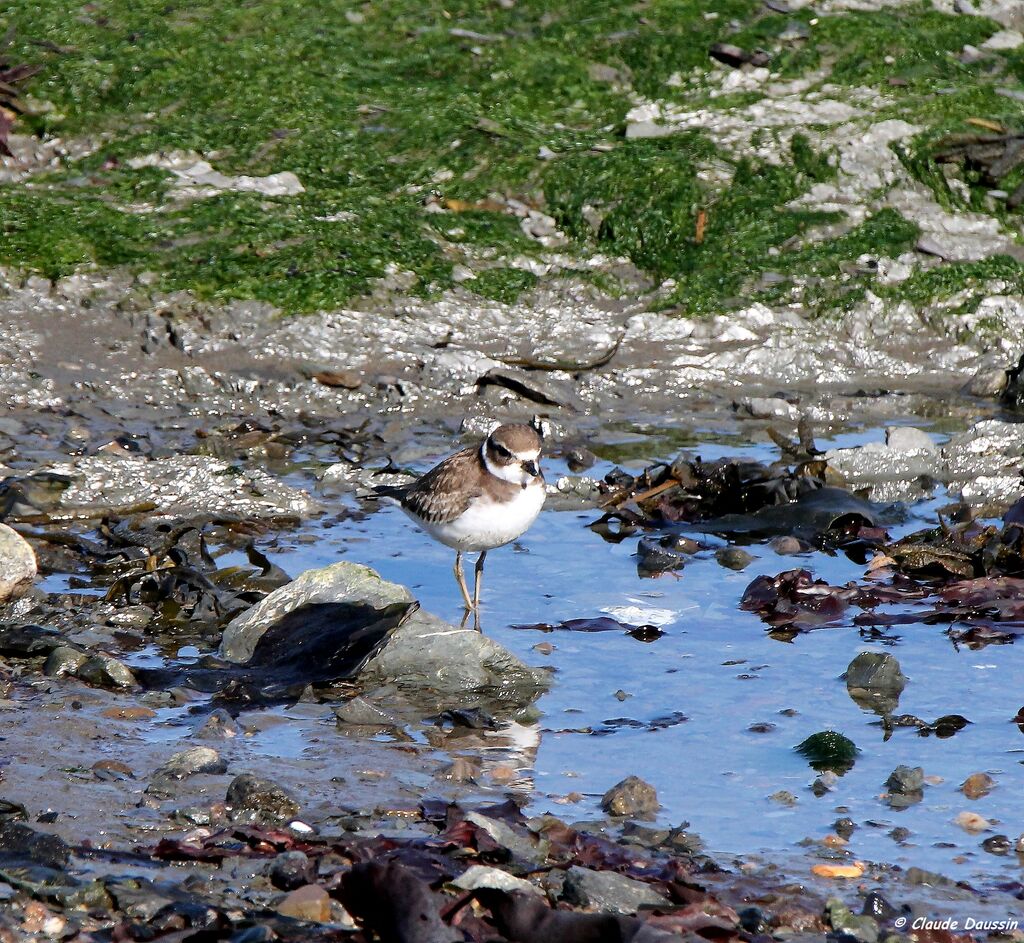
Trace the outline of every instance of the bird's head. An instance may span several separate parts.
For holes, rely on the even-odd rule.
[[[535,429],[526,424],[504,424],[493,430],[483,444],[481,451],[484,463],[490,473],[503,480],[525,487],[538,480],[542,480],[542,473],[539,465],[542,441]]]

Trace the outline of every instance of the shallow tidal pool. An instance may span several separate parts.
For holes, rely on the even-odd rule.
[[[641,579],[636,566],[637,535],[612,544],[587,527],[599,513],[546,511],[518,544],[488,555],[481,628],[528,663],[552,670],[552,687],[538,702],[538,722],[513,728],[501,742],[501,754],[516,770],[516,788],[529,790],[531,812],[551,811],[568,820],[598,819],[601,793],[630,773],[655,785],[662,807],[655,823],[671,827],[687,822],[713,857],[806,858],[806,868],[829,852],[820,843],[843,817],[856,823],[847,847],[853,859],[924,868],[983,887],[1014,879],[1021,867],[1015,852],[998,857],[981,849],[983,839],[1002,833],[1014,843],[1024,824],[1024,736],[1012,721],[1023,699],[1018,646],[993,644],[975,651],[953,645],[941,625],[900,625],[872,638],[852,624],[854,609],[838,622],[780,642],[755,615],[737,608],[743,591],[756,576],[801,567],[835,585],[863,577],[863,565],[818,551],[782,557],[763,544],[746,547],[756,558],[741,573],[721,567],[710,550],[698,553],[680,573]],[[425,608],[457,624],[463,615],[448,550],[426,538],[396,507],[362,517],[323,520],[279,539],[269,552],[291,575],[345,558],[368,564],[389,579],[408,585]],[[927,718],[963,714],[971,723],[952,737],[921,736],[915,728],[897,728],[886,741],[878,716],[853,702],[841,677],[853,657],[864,651],[887,651],[898,659],[909,680],[896,712]],[[854,766],[820,797],[809,788],[818,775],[793,748],[811,734],[828,728],[844,733],[860,748]],[[665,634],[647,643],[622,632],[545,631],[526,627],[605,615],[627,623],[656,623]],[[922,766],[926,779],[923,800],[899,811],[886,803],[886,780],[897,765]],[[947,497],[942,493],[907,510],[906,522],[889,529],[896,536],[930,525]],[[761,460],[772,457],[767,447],[736,448],[711,444],[695,449],[706,459],[740,455]],[[968,775],[988,772],[997,782],[990,795],[972,802],[958,788]],[[963,811],[976,812],[992,822],[987,832],[967,833],[953,821]],[[831,444],[850,445],[880,437],[874,432],[842,437]],[[556,461],[546,463],[549,481],[565,472]],[[784,790],[796,797],[792,805],[771,796]],[[599,476],[612,467],[600,464],[589,473]]]

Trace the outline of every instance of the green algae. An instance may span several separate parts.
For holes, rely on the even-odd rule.
[[[19,58],[45,66],[28,89],[39,106],[25,122],[32,131],[94,141],[92,154],[21,184],[0,185],[0,262],[55,278],[89,266],[124,266],[157,273],[162,287],[191,289],[204,298],[263,298],[290,312],[336,307],[367,293],[398,271],[404,289],[427,295],[452,287],[454,265],[489,260],[463,288],[492,299],[513,303],[537,278],[502,261],[542,250],[522,232],[509,200],[552,214],[571,241],[561,254],[623,256],[656,280],[674,279],[664,305],[683,314],[706,314],[746,301],[783,299],[787,281],[758,287],[762,273],[809,277],[801,298],[816,311],[861,298],[871,276],[844,276],[841,265],[862,254],[893,255],[910,245],[913,226],[895,215],[878,214],[839,239],[805,242],[816,226],[838,221],[836,214],[786,208],[788,203],[834,173],[827,156],[798,134],[781,166],[750,158],[730,161],[699,131],[651,141],[623,139],[623,120],[636,95],[708,102],[698,91],[666,87],[669,76],[709,72],[707,47],[718,40],[771,51],[773,70],[792,78],[820,68],[835,85],[877,87],[880,113],[918,122],[928,130],[905,152],[907,166],[953,206],[957,200],[930,160],[928,147],[973,114],[1009,121],[1019,104],[996,94],[990,67],[960,62],[962,45],[981,43],[998,27],[981,17],[945,16],[923,3],[891,11],[818,17],[806,9],[788,18],[768,13],[757,0],[719,0],[712,18],[697,0],[653,0],[647,3],[522,0],[508,11],[497,4],[416,2],[345,6],[317,0],[300,11],[284,0],[226,4],[111,0],[70,10],[56,0],[12,0],[0,24],[17,28]],[[172,150],[194,152],[226,174],[296,173],[305,191],[291,198],[229,192],[204,200],[174,200],[171,174],[154,168],[132,169],[130,158]],[[1024,77],[1024,55],[1005,53],[1006,75]],[[779,38],[792,19],[807,25],[807,41]],[[757,92],[718,98],[716,108],[757,99]],[[710,184],[700,169],[724,165],[725,177]],[[926,277],[919,291],[942,287]],[[970,277],[954,267],[947,278]]]

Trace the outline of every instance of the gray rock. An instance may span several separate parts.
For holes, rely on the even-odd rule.
[[[271,864],[269,870],[269,877],[274,887],[280,890],[289,891],[314,882],[316,874],[315,867],[306,854],[301,851],[289,851],[278,855]]]
[[[847,906],[837,899],[833,898],[827,903],[827,912],[831,925],[834,929],[865,943],[876,943],[879,937],[879,930],[877,922],[871,917],[867,915],[854,915]]]
[[[783,555],[792,555],[801,553],[811,549],[808,545],[803,544],[800,540],[794,537],[786,535],[779,535],[768,541],[768,545],[776,554]]]
[[[462,890],[474,890],[483,888],[501,890],[509,893],[519,891],[540,895],[542,891],[538,886],[525,879],[518,877],[500,869],[477,864],[473,865],[457,878],[451,882],[454,886]]]
[[[981,367],[962,388],[963,392],[969,395],[984,398],[994,398],[1000,396],[1007,387],[1007,374],[1005,369],[1000,367]]]
[[[898,660],[888,653],[860,652],[851,662],[845,674],[845,678],[849,695],[857,704],[865,709],[881,714],[891,713],[896,707],[907,680],[901,670]]]
[[[622,780],[605,793],[601,801],[601,809],[612,816],[650,815],[658,811],[660,807],[655,788],[638,777],[631,775]]]
[[[272,592],[258,604],[234,619],[225,627],[220,648],[220,656],[228,661],[243,663],[251,658],[257,643],[268,628],[288,613],[306,604],[336,602],[364,602],[379,608],[401,602],[410,602],[413,598],[405,587],[385,581],[372,568],[348,562],[340,562],[322,568],[307,570],[291,582]]]
[[[546,687],[545,673],[527,667],[501,645],[479,632],[452,625],[419,609],[393,634],[380,651],[363,666],[358,679],[368,684],[395,684],[422,697],[441,695],[447,708],[465,703],[474,707],[481,697],[505,706],[520,706],[534,700]],[[273,592],[252,609],[232,621],[225,629],[220,650],[222,658],[239,663],[249,660],[262,634],[283,615],[307,603],[336,602],[358,602],[380,607],[413,600],[407,588],[384,580],[373,569],[357,564],[342,561],[325,568],[307,571],[290,583]]]
[[[939,451],[931,437],[924,431],[915,427],[905,426],[895,426],[886,428],[885,432],[886,438],[886,444],[889,448],[904,452],[934,452]]]
[[[967,481],[983,476],[1019,476],[1024,454],[1024,424],[1004,422],[997,420],[983,420],[976,423],[969,429],[951,438],[942,451],[946,464],[946,476],[951,481]]]
[[[34,552],[26,540],[9,526],[0,523],[0,606],[25,594],[32,586],[37,574],[37,565]]]
[[[91,685],[111,689],[127,689],[135,687],[137,683],[135,676],[127,666],[117,658],[104,653],[89,656],[78,668],[76,674],[81,680]]]
[[[630,121],[626,128],[626,137],[630,139],[636,139],[655,138],[667,136],[674,133],[675,129],[669,126],[663,125],[651,120]]]
[[[59,646],[51,651],[44,666],[44,674],[49,677],[61,677],[69,675],[76,675],[82,666],[89,660],[89,656],[78,649],[67,646]]]
[[[887,779],[886,784],[891,793],[904,795],[922,790],[924,783],[924,773],[923,768],[919,767],[912,768],[905,765],[901,765],[896,767]]]
[[[154,775],[179,780],[198,774],[206,774],[219,775],[227,772],[227,763],[222,759],[217,751],[209,747],[196,747],[176,753],[172,757],[156,771]]]
[[[722,566],[726,568],[739,571],[745,568],[757,558],[741,547],[723,547],[715,550],[715,559]]]
[[[613,912],[623,914],[635,914],[642,906],[662,906],[667,903],[666,898],[649,885],[612,871],[597,871],[574,865],[566,871],[562,894],[564,900],[574,905],[601,912]]]
[[[219,708],[210,713],[195,730],[192,735],[194,738],[205,739],[229,739],[235,737],[241,732],[237,723],[225,709]]]
[[[201,455],[184,455],[155,459],[134,455],[114,455],[105,453],[80,458],[73,462],[54,466],[49,471],[72,477],[72,483],[61,495],[62,507],[119,507],[153,503],[158,512],[182,515],[226,513],[257,518],[279,515],[306,515],[317,509],[317,503],[305,492],[284,484],[267,473],[254,469],[238,471],[227,461]]]
[[[273,819],[282,820],[288,819],[298,814],[300,806],[289,793],[273,781],[250,774],[238,775],[230,784],[226,794],[226,804],[235,811],[245,810],[263,813]]]
[[[7,857],[18,859],[52,868],[63,869],[70,859],[70,848],[60,837],[39,831],[25,824],[10,820],[0,821],[0,853]]]
[[[583,405],[573,384],[568,381],[558,379],[550,375],[513,367],[504,366],[492,368],[476,380],[478,387],[496,386],[505,388],[528,400],[542,405],[567,407],[577,412],[583,411]]]
[[[493,840],[511,853],[513,857],[527,862],[538,863],[544,859],[547,851],[547,842],[535,843],[505,823],[497,819],[486,816],[478,812],[468,812],[465,817],[467,821],[483,829]]]
[[[332,710],[339,723],[352,725],[380,727],[396,727],[401,725],[401,721],[392,713],[362,697],[357,696]]]
[[[750,397],[740,401],[739,406],[742,411],[753,418],[768,419],[782,419],[796,422],[800,417],[800,411],[797,407],[778,397]]]
[[[989,419],[977,422],[969,429],[953,437],[939,450],[924,448],[923,440],[918,440],[921,447],[908,452],[884,443],[871,443],[854,448],[829,450],[825,457],[831,467],[842,475],[851,487],[871,485],[874,500],[894,500],[920,496],[921,490],[918,480],[923,477],[955,487],[967,501],[977,503],[1010,501],[1024,493],[1021,483],[1021,471],[1024,466],[1024,425]]]

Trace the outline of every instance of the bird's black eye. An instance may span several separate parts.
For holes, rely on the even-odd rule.
[[[492,442],[492,445],[496,454],[501,457],[506,458],[511,458],[512,454],[510,450],[500,444]]]

